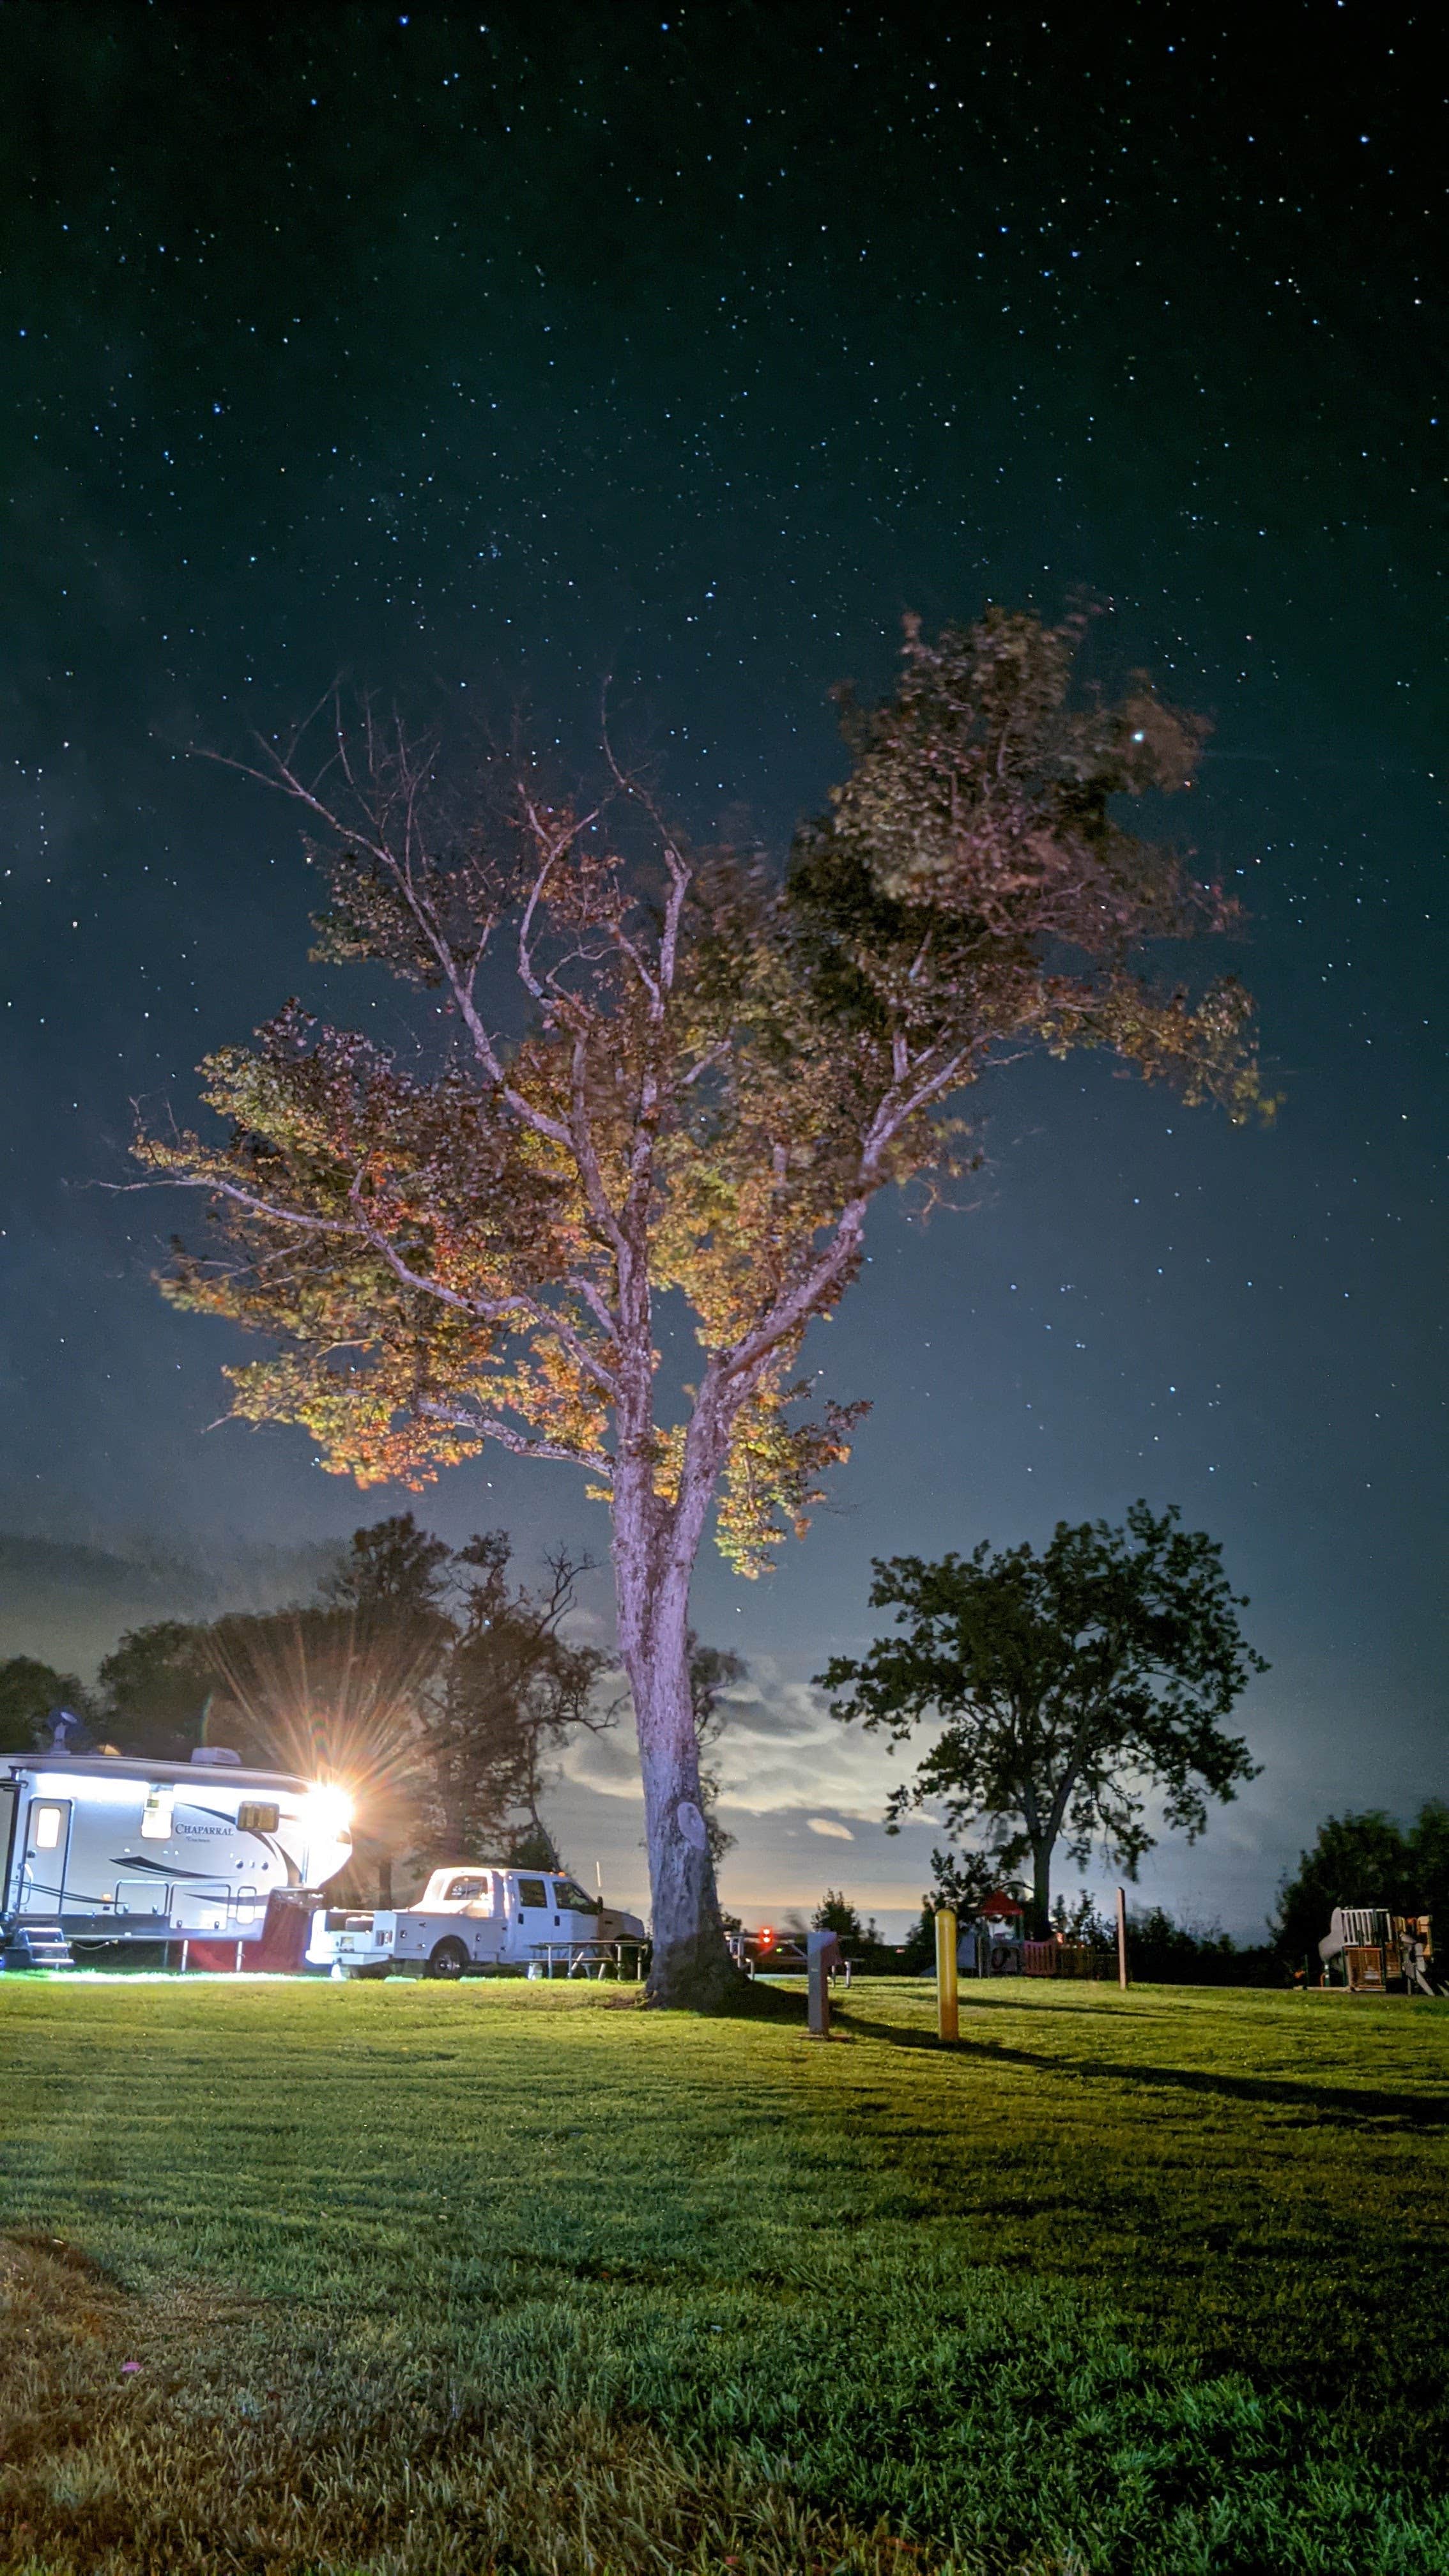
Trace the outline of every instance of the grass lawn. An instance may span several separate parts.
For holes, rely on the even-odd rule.
[[[0,2288],[10,2304],[0,2362],[0,2570],[274,2572],[300,2576],[460,2576],[467,2571],[989,2571],[1035,2576],[1449,2572],[1448,2005],[1159,1988],[968,1988],[958,2050],[935,2048],[930,1990],[889,1981],[858,1983],[827,2046],[786,2017],[703,2023],[634,2009],[625,1990],[489,1985],[0,1980]]]

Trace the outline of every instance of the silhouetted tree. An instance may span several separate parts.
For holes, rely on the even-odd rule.
[[[931,1856],[933,1887],[922,1903],[932,1911],[948,1906],[962,1922],[978,1918],[988,1898],[995,1893],[1016,1899],[1022,1894],[1014,1878],[994,1854],[977,1851],[959,1852],[934,1848]]]
[[[459,1628],[449,1654],[443,1691],[428,1712],[425,1729],[428,1766],[437,1799],[439,1849],[468,1858],[507,1853],[546,1868],[559,1866],[557,1851],[539,1809],[550,1767],[569,1735],[580,1729],[599,1731],[615,1723],[617,1708],[599,1697],[599,1686],[613,1659],[600,1648],[570,1643],[560,1631],[575,1603],[577,1581],[591,1563],[560,1550],[546,1560],[547,1580],[535,1591],[508,1583],[511,1543],[501,1530],[474,1539],[457,1554],[456,1565],[468,1569]]]
[[[849,1940],[859,1946],[866,1940],[866,1933],[857,1909],[845,1896],[843,1891],[828,1889],[811,1916],[811,1928],[833,1931],[842,1941]]]
[[[811,1928],[835,1931],[853,1966],[871,1970],[897,1966],[896,1956],[884,1942],[875,1918],[862,1922],[858,1909],[841,1891],[829,1889],[811,1917]]]
[[[1127,1925],[1129,1959],[1134,1979],[1147,1982],[1216,1985],[1282,1985],[1284,1969],[1267,1946],[1240,1946],[1217,1925],[1195,1925],[1174,1920],[1160,1905],[1129,1914]]]
[[[582,804],[548,787],[536,762],[514,767],[498,818],[441,787],[438,749],[373,721],[329,727],[321,753],[263,743],[253,771],[298,801],[331,884],[320,955],[381,966],[436,999],[404,1056],[287,1006],[252,1048],[224,1048],[205,1067],[215,1139],[167,1133],[137,1146],[152,1173],[205,1194],[215,1220],[205,1252],[179,1252],[167,1286],[173,1302],[272,1336],[281,1353],[232,1374],[237,1415],[304,1425],[329,1468],[370,1483],[423,1480],[497,1442],[519,1456],[576,1463],[611,1511],[618,1640],[638,1723],[653,1907],[653,1995],[708,2005],[737,1991],[720,1923],[689,1680],[689,1585],[711,1510],[727,1557],[754,1573],[789,1528],[804,1531],[824,1466],[845,1456],[857,1406],[801,1419],[800,1345],[857,1274],[869,1204],[887,1186],[947,1183],[970,1158],[951,1101],[1023,1048],[1101,1048],[1243,1118],[1260,1097],[1241,988],[1222,980],[1194,1003],[1133,971],[1148,945],[1227,927],[1233,905],[1118,820],[1121,797],[1188,784],[1204,730],[1137,680],[1115,702],[1072,687],[1084,625],[992,611],[930,642],[908,621],[899,686],[873,711],[841,701],[851,772],[796,840],[784,879],[753,856],[690,852],[645,789],[617,771]],[[683,1394],[657,1371],[658,1302],[668,1297],[691,1309],[702,1356]]]
[[[985,1830],[998,1865],[1010,1869],[1029,1857],[1037,1926],[1049,1923],[1051,1858],[1059,1838],[1080,1863],[1098,1835],[1130,1877],[1154,1839],[1145,1822],[1146,1795],[1160,1793],[1167,1822],[1193,1838],[1205,1828],[1207,1796],[1226,1802],[1257,1771],[1243,1743],[1220,1728],[1251,1675],[1268,1667],[1242,1636],[1217,1542],[1182,1529],[1175,1506],[1158,1517],[1141,1500],[1128,1511],[1126,1529],[1061,1523],[1040,1553],[1027,1544],[994,1554],[985,1541],[968,1558],[876,1560],[871,1605],[897,1608],[899,1633],[877,1641],[863,1661],[836,1657],[820,1679],[838,1694],[831,1712],[904,1742],[922,1720],[941,1724],[913,1782],[892,1793],[890,1817],[939,1799],[952,1828]]]
[[[1422,1804],[1412,1829],[1410,1846],[1414,1882],[1420,1891],[1419,1903],[1410,1910],[1427,1910],[1436,1915],[1441,1944],[1449,1949],[1449,1802],[1436,1797]]]
[[[1051,1929],[1061,1939],[1104,1950],[1108,1949],[1115,1941],[1115,1925],[1099,1912],[1091,1893],[1083,1887],[1070,1906],[1061,1892],[1053,1899],[1051,1911]]]
[[[428,1640],[440,1647],[450,1643],[456,1626],[449,1596],[457,1560],[446,1542],[420,1529],[411,1510],[355,1530],[341,1564],[320,1583],[319,1601],[351,1615],[363,1637],[375,1632],[415,1632],[419,1643]]]
[[[1020,1892],[993,1855],[976,1851],[962,1854],[937,1848],[931,1852],[933,1886],[922,1895],[922,1911],[905,1944],[902,1963],[913,1975],[933,1971],[935,1960],[935,1913],[949,1907],[963,1926],[977,1918],[988,1897],[996,1892],[1016,1898]]]
[[[127,1634],[100,1668],[109,1730],[124,1750],[182,1760],[209,1735],[261,1765],[344,1780],[358,1800],[358,1850],[361,1856],[518,1853],[544,1867],[555,1848],[539,1809],[549,1765],[573,1729],[612,1722],[595,1688],[609,1659],[600,1649],[572,1646],[560,1633],[586,1560],[549,1559],[549,1580],[537,1594],[506,1582],[510,1543],[501,1531],[474,1539],[458,1552],[420,1528],[410,1511],[359,1529],[313,1600],[262,1613],[228,1613],[209,1623],[158,1622]]]
[[[47,1713],[59,1706],[71,1709],[84,1719],[91,1716],[91,1698],[75,1675],[63,1674],[39,1659],[18,1655],[0,1663],[0,1754],[23,1754],[34,1750]]]
[[[98,1686],[106,1713],[105,1726],[122,1751],[164,1760],[184,1760],[204,1738],[207,1713],[220,1677],[208,1645],[209,1625],[167,1619],[124,1632],[117,1646],[99,1665]]]

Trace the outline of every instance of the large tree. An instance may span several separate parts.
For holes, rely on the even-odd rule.
[[[891,1816],[938,1801],[954,1830],[976,1830],[1004,1870],[1029,1859],[1038,1931],[1049,1929],[1051,1860],[1059,1840],[1080,1863],[1099,1837],[1130,1877],[1154,1839],[1146,1817],[1148,1796],[1160,1797],[1166,1822],[1194,1837],[1205,1827],[1208,1796],[1227,1802],[1256,1770],[1244,1742],[1221,1727],[1250,1676],[1268,1666],[1243,1639],[1217,1542],[1182,1529],[1175,1506],[1157,1516],[1141,1500],[1129,1510],[1125,1528],[1060,1523],[1042,1551],[1025,1544],[996,1553],[983,1541],[969,1558],[876,1560],[870,1605],[897,1611],[897,1631],[876,1641],[862,1660],[836,1657],[820,1678],[836,1695],[831,1712],[905,1742],[923,1723],[937,1730],[913,1780],[892,1795]]]
[[[411,1510],[356,1529],[339,1564],[319,1583],[318,1600],[353,1617],[362,1636],[407,1634],[421,1648],[446,1646],[456,1625],[450,1598],[457,1558],[446,1542],[420,1528]]]
[[[637,1714],[653,1907],[655,1998],[709,2004],[734,1992],[708,1846],[688,1664],[690,1577],[713,1510],[721,1548],[742,1572],[759,1571],[785,1529],[804,1530],[824,1465],[845,1457],[853,1409],[802,1415],[801,1342],[856,1275],[870,1201],[888,1185],[944,1186],[970,1157],[953,1104],[995,1064],[1028,1048],[1099,1047],[1242,1118],[1259,1096],[1244,994],[1227,978],[1190,997],[1137,971],[1143,945],[1227,928],[1232,907],[1173,853],[1126,830],[1115,799],[1188,784],[1203,731],[1138,680],[1114,700],[1073,685],[1083,626],[996,611],[930,642],[909,622],[899,687],[877,709],[844,702],[850,773],[777,871],[755,856],[690,849],[645,788],[613,766],[595,800],[561,793],[525,758],[500,794],[449,789],[438,745],[413,745],[398,728],[335,721],[314,766],[306,741],[265,744],[253,768],[298,801],[329,890],[318,956],[387,970],[424,997],[412,1044],[401,1052],[288,1005],[251,1046],[222,1049],[202,1069],[216,1131],[142,1139],[151,1172],[205,1194],[214,1220],[206,1246],[177,1252],[169,1296],[273,1337],[276,1354],[233,1373],[235,1414],[304,1426],[331,1472],[416,1485],[486,1447],[578,1467],[610,1511],[619,1647]],[[659,1309],[690,1313],[700,1353],[691,1385],[661,1366]]]

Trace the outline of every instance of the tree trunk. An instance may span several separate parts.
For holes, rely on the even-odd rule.
[[[618,1513],[616,1495],[615,1568],[621,1654],[631,1688],[639,1745],[651,1890],[653,1950],[648,1992],[660,2004],[715,2011],[741,1994],[745,1983],[730,1958],[723,1930],[700,1788],[699,1755],[688,1673],[688,1567],[667,1558],[662,1568],[647,1545],[631,1545]]]
[[[1046,1844],[1033,1847],[1033,1910],[1034,1914],[1033,1937],[1040,1939],[1049,1938],[1051,1933],[1050,1902],[1050,1877],[1052,1845]]]
[[[658,1656],[629,1673],[639,1738],[651,1890],[653,1947],[649,1991],[653,2001],[712,2010],[737,1996],[743,1983],[730,1959],[724,1935],[700,1794],[698,1755],[683,1646],[676,1658]]]

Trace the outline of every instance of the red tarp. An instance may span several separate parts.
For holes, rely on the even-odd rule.
[[[244,1972],[297,1973],[302,1969],[310,1928],[310,1909],[270,1896],[261,1937],[241,1942],[239,1952],[237,1939],[190,1939],[187,1951],[187,1969],[206,1973],[233,1973],[239,1964]]]

